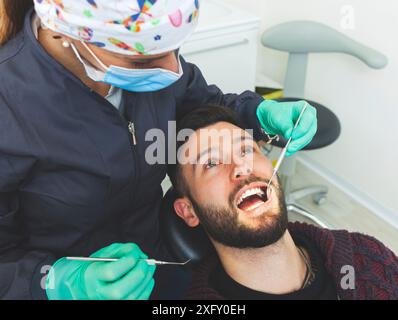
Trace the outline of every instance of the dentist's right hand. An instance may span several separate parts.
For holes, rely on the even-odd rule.
[[[155,283],[153,277],[156,267],[148,264],[143,260],[148,258],[135,243],[130,243],[123,244],[119,243],[115,243],[92,254],[91,257],[104,258],[119,258],[114,262],[99,262],[71,261],[64,258],[57,261],[52,267],[46,279],[46,292],[49,300],[147,300],[152,292]]]

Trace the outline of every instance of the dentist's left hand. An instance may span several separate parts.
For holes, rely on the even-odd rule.
[[[64,258],[60,259],[53,265],[47,278],[47,285],[46,290],[47,296],[51,300],[147,300],[149,297],[154,287],[154,281],[153,277],[156,267],[148,264],[143,259],[148,258],[140,249],[136,244],[132,243],[121,244],[115,243],[92,254],[91,257],[104,258],[117,258],[118,260],[114,262],[101,262],[71,261]],[[55,285],[51,289],[51,283]]]
[[[311,142],[317,130],[317,116],[316,109],[309,104],[302,117],[297,128],[292,131],[300,114],[306,104],[306,101],[284,102],[279,102],[272,100],[265,100],[257,107],[257,116],[264,130],[270,135],[280,135],[287,139],[293,137],[286,154],[287,157],[302,149]]]

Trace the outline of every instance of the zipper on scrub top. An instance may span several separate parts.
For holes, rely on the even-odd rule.
[[[133,122],[129,121],[128,124],[128,129],[132,136],[133,140],[133,145],[136,145],[137,144],[136,137],[135,126]]]

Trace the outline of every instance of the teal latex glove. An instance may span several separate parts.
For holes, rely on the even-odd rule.
[[[270,135],[280,135],[287,139],[293,137],[286,154],[287,157],[300,150],[310,143],[317,131],[317,118],[316,109],[309,104],[301,119],[297,128],[293,132],[293,128],[300,114],[306,103],[305,101],[289,102],[279,102],[272,100],[265,100],[257,107],[257,116],[264,130]]]
[[[148,258],[140,249],[136,244],[132,243],[121,244],[115,243],[92,254],[91,257],[110,258],[117,258],[120,260],[113,262],[99,262],[71,261],[64,258],[57,261],[52,267],[47,277],[46,286],[46,292],[49,300],[147,300],[149,297],[154,287],[154,281],[153,277],[156,267],[148,265],[144,260],[139,260]]]

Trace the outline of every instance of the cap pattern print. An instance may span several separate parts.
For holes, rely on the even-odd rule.
[[[196,27],[199,14],[199,0],[34,0],[35,10],[43,25],[52,30],[73,38],[87,42],[110,51],[127,55],[147,55],[158,54],[174,50],[180,47],[187,38],[192,34]]]

